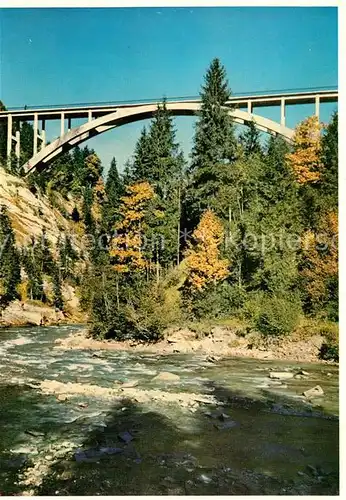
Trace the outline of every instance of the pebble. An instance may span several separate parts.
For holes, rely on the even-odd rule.
[[[283,371],[285,372],[270,372],[269,374],[269,378],[276,379],[290,379],[294,377],[294,374],[289,372]]]
[[[176,382],[180,380],[180,376],[176,374],[168,372],[162,372],[160,373],[151,380],[154,381],[165,381]]]
[[[303,393],[304,396],[308,398],[315,397],[323,396],[324,394],[324,392],[322,388],[318,385],[304,392]]]
[[[208,484],[213,481],[212,480],[209,476],[208,476],[204,474],[201,474],[199,477],[200,480],[205,483]]]
[[[124,382],[121,386],[121,388],[133,388],[137,386],[138,386],[139,382],[138,380],[129,380],[131,381]]]

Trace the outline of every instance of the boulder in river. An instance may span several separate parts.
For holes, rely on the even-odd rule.
[[[293,373],[287,372],[270,372],[269,374],[269,378],[274,379],[285,380],[290,379],[294,377]]]
[[[308,398],[315,397],[319,397],[324,395],[324,392],[322,388],[318,385],[304,392],[303,395]]]
[[[176,374],[168,372],[160,372],[159,374],[152,379],[152,381],[159,381],[176,382],[180,380],[180,376]]]
[[[128,380],[130,381],[124,382],[121,386],[121,388],[132,388],[136,387],[139,383],[139,381],[137,380]]]
[[[126,431],[118,434],[118,437],[123,441],[126,443],[128,443],[132,441],[133,440],[133,436],[127,431]]]

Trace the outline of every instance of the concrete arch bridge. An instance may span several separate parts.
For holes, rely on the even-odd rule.
[[[29,174],[35,170],[41,170],[48,167],[52,161],[65,152],[91,138],[108,130],[133,122],[151,118],[154,114],[160,101],[147,102],[76,105],[43,108],[38,107],[19,109],[14,108],[0,112],[0,120],[7,120],[7,158],[12,158],[13,150],[19,162],[20,154],[20,122],[32,121],[34,130],[33,145],[33,156],[23,167],[25,174]],[[292,140],[294,131],[286,126],[286,106],[304,104],[315,104],[315,114],[319,117],[321,102],[338,102],[338,93],[336,89],[329,90],[317,89],[305,91],[297,91],[239,96],[233,95],[225,106],[232,120],[237,123],[246,124],[253,121],[259,130],[275,135],[282,135],[288,142]],[[188,98],[181,98],[166,101],[167,108],[173,116],[189,116],[198,115],[201,105],[200,99]],[[60,121],[60,136],[47,146],[45,126],[47,120]],[[273,121],[258,114],[254,109],[269,106],[280,107],[280,122]],[[72,128],[72,119],[85,119],[85,124]],[[17,129],[14,136],[13,128]]]

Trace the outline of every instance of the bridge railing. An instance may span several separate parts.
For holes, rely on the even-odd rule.
[[[176,96],[172,97],[162,96],[159,98],[153,98],[119,101],[107,101],[99,102],[77,103],[46,105],[27,105],[11,107],[7,107],[7,111],[29,110],[52,109],[50,110],[65,108],[98,107],[115,106],[142,104],[148,104],[166,101],[172,102],[179,101],[194,101],[200,99],[200,95],[196,96]],[[323,87],[319,87],[299,88],[279,90],[267,90],[267,89],[249,92],[235,92],[231,94],[231,99],[241,98],[241,97],[266,95],[270,94],[272,96],[292,93],[319,92],[334,91],[338,90],[338,86],[327,86]]]

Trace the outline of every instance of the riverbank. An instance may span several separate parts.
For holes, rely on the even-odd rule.
[[[85,323],[85,316],[77,310],[72,310],[68,312],[57,311],[52,307],[47,306],[39,302],[26,302],[24,303],[17,300],[13,302],[4,310],[0,314],[0,328],[16,327],[35,326],[50,326],[62,324],[66,324]]]
[[[199,334],[189,328],[168,330],[163,340],[152,344],[136,342],[132,340],[120,341],[111,340],[107,341],[97,340],[91,338],[87,328],[72,333],[66,338],[56,340],[56,348],[71,349],[129,351],[159,354],[185,354],[196,353],[208,355],[211,361],[224,357],[244,357],[267,360],[282,360],[302,362],[315,362],[327,363],[319,358],[320,348],[326,340],[322,334],[316,334],[303,338],[297,333],[287,338],[265,343],[259,334],[245,334],[233,327],[214,326],[207,334]]]

